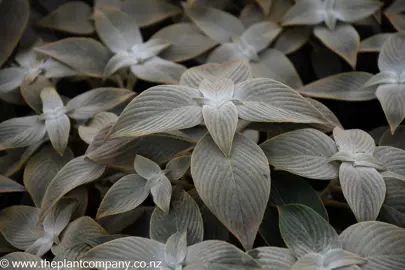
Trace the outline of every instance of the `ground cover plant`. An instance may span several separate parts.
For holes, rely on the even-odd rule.
[[[402,123],[405,117],[405,1],[343,0],[101,0],[87,1],[0,0],[0,268],[34,270],[33,265],[17,266],[16,262],[54,262],[61,269],[105,269],[108,264],[112,269],[218,270],[248,269],[287,270],[405,270],[405,127]],[[43,269],[53,269],[49,263]]]

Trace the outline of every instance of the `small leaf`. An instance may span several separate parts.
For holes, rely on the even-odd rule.
[[[312,32],[310,27],[300,27],[296,26],[298,27],[289,27],[287,28],[279,35],[274,44],[274,48],[281,52],[285,54],[289,54],[294,52],[300,48],[305,44],[307,43]]]
[[[299,129],[299,130],[288,132],[273,138],[260,145],[269,160],[269,163],[277,168],[305,177],[315,179],[322,179],[327,180],[337,178],[338,174],[338,165],[334,163],[329,163],[329,158],[337,152],[337,149],[333,140],[328,136],[321,132],[314,129]]]
[[[150,238],[165,243],[171,235],[180,232],[187,232],[187,241],[188,245],[192,245],[202,241],[203,239],[203,220],[197,204],[188,193],[182,190],[174,190],[170,211],[168,213],[156,207],[151,217],[150,224]]]
[[[262,267],[266,270],[290,270],[296,260],[289,250],[285,248],[273,247],[260,247],[249,251],[247,253],[258,262],[259,262]]]
[[[333,32],[324,26],[316,26],[314,29],[314,35],[324,43],[327,47],[333,51],[341,57],[354,69],[356,65],[357,61],[357,54],[359,50],[360,46],[360,39],[359,35],[354,27],[348,24],[337,24]]]
[[[38,119],[38,116],[27,116],[25,117],[13,118],[0,123],[0,150],[29,146],[38,142],[45,136],[46,130],[44,122]]]
[[[322,3],[318,0],[303,0],[299,1],[291,8],[288,11],[284,16],[281,22],[283,26],[294,25],[313,25],[321,23],[324,19],[324,12]]]
[[[381,71],[395,71],[399,73],[405,69],[405,60],[402,53],[405,45],[405,34],[401,33],[397,33],[389,38],[383,45],[379,55],[378,62],[378,66]]]
[[[0,70],[0,94],[6,93],[19,87],[23,81],[26,75],[26,73],[24,69],[15,67],[10,67],[12,68],[5,68]]]
[[[49,185],[44,195],[41,207],[41,219],[54,207],[58,200],[59,200],[66,194],[70,191],[79,186],[93,181],[100,177],[104,173],[105,165],[101,165],[94,162],[85,158],[83,155],[72,160],[65,165],[52,180]]]
[[[333,131],[333,136],[339,151],[344,152],[351,154],[357,154],[359,153],[364,154],[368,154],[373,155],[375,148],[375,143],[373,138],[367,133],[359,129],[342,130],[344,129],[337,127]]]
[[[68,113],[69,117],[76,119],[87,119],[94,116],[95,114],[112,109],[118,105],[134,96],[134,92],[130,90],[118,88],[98,88],[86,92],[82,94],[75,97],[68,102],[66,106]]]
[[[392,36],[395,34],[393,33],[381,33],[374,35],[366,39],[361,41],[360,48],[359,52],[379,52],[382,48],[383,44]]]
[[[402,105],[405,104],[405,86],[401,84],[390,84],[386,85],[381,85],[377,88],[376,95],[383,109],[388,122],[390,126],[391,131],[392,135],[400,124],[405,117],[405,107]]]
[[[25,101],[37,114],[41,114],[43,106],[42,101],[40,95],[41,91],[45,88],[55,88],[54,84],[47,78],[43,76],[39,75],[33,82],[29,83],[25,81],[22,84],[20,88],[21,94]]]
[[[245,30],[243,25],[241,21],[237,18],[230,14],[220,10],[213,8],[203,6],[205,7],[191,8],[186,8],[185,12],[187,15],[195,24],[198,27],[208,36],[219,43],[223,43],[231,41],[232,37],[240,36]]]
[[[182,156],[175,158],[168,162],[165,169],[167,177],[171,180],[177,180],[184,176],[185,172],[186,173],[190,166],[190,156],[188,155],[186,156]]]
[[[198,143],[192,155],[191,162],[191,173],[197,190],[203,201],[209,208],[240,241],[247,250],[251,248],[255,238],[268,201],[270,190],[270,176],[267,161],[263,153],[256,144],[240,134],[235,134],[230,158],[225,158],[221,151],[217,147],[211,137],[207,135]],[[227,185],[222,185],[223,180],[227,182]]]
[[[185,259],[187,252],[187,232],[182,231],[184,232],[178,232],[170,236],[167,241],[165,248],[165,262],[170,266],[176,268],[179,266],[181,267]]]
[[[96,40],[88,38],[73,37],[64,39],[51,43],[46,44],[36,48],[36,51],[51,57],[67,65],[81,74],[86,76],[102,78],[103,77],[104,69],[109,59],[109,50]]]
[[[371,100],[376,98],[375,93],[375,88],[373,87],[364,88],[363,86],[373,75],[369,73],[363,72],[349,72],[345,73],[342,73],[335,75],[316,81],[305,86],[297,90],[303,95],[318,98],[334,99],[338,100],[351,101],[364,101]]]
[[[279,223],[282,236],[289,249],[295,256],[299,258],[309,253],[321,253],[326,250],[336,248],[341,248],[341,243],[337,234],[332,226],[316,212],[307,206],[296,204],[291,204],[285,206],[279,207],[280,219]]]
[[[134,45],[143,43],[143,39],[134,19],[130,16],[123,12],[117,9],[109,7],[97,7],[94,14],[95,21],[95,25],[97,32],[101,39],[112,52],[117,53],[124,51],[130,50]]]
[[[171,183],[167,178],[165,175],[161,174],[153,177],[148,180],[147,187],[150,188],[151,193],[153,197],[153,200],[157,206],[165,212],[167,213],[169,212],[170,204],[172,193],[172,188]]]
[[[257,53],[266,48],[277,36],[281,32],[281,28],[276,24],[272,22],[261,22],[251,26],[243,32],[240,38],[255,49]]]
[[[17,192],[24,192],[25,190],[24,186],[4,176],[0,175],[0,193]]]
[[[68,2],[58,7],[57,9],[50,13],[39,21],[39,26],[62,31],[77,34],[90,34],[94,32],[94,28],[92,22],[91,23],[92,8],[84,2],[78,1],[71,1],[73,2]]]
[[[109,126],[117,121],[118,117],[116,114],[108,112],[102,112],[95,114],[86,125],[80,125],[78,129],[78,133],[81,139],[87,143],[87,144],[91,144],[91,143],[100,130],[108,126]]]
[[[76,205],[76,201],[71,199],[61,199],[56,205],[48,214],[45,218],[43,222],[43,228],[46,233],[57,237],[65,228],[68,224],[71,218],[73,212]]]
[[[121,114],[118,120],[112,128],[109,134],[113,137],[124,136],[140,136],[154,133],[174,130],[188,128],[198,125],[202,122],[202,116],[201,107],[192,99],[200,95],[197,90],[183,86],[175,86],[164,85],[152,87],[143,92],[131,101]]]
[[[142,177],[146,179],[150,179],[152,177],[161,173],[162,171],[158,164],[157,164],[151,160],[140,155],[136,155],[134,163],[134,167],[136,172]]]
[[[347,0],[340,0],[335,3],[333,8],[334,10],[334,15],[338,19],[342,21],[349,22],[353,22],[358,21],[372,15],[379,10],[382,5],[381,1],[359,0],[355,1]],[[352,12],[355,10],[357,12]]]

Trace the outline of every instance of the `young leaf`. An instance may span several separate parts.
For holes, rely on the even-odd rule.
[[[264,269],[269,270],[291,270],[291,267],[295,264],[296,258],[290,253],[289,249],[276,247],[261,247],[248,251],[247,253],[258,262]]]
[[[338,165],[335,163],[330,163],[328,159],[338,151],[333,140],[323,133],[314,129],[299,129],[299,130],[288,132],[273,138],[260,145],[268,159],[269,163],[279,169],[285,170],[304,177],[315,179],[322,179],[327,180],[337,178],[338,174]]]
[[[359,153],[364,154],[368,154],[373,155],[375,148],[375,143],[373,138],[367,133],[359,129],[344,130],[338,127],[333,130],[333,136],[339,151],[348,153],[353,154],[357,154]]]
[[[237,133],[234,138],[231,154],[229,158],[225,158],[210,136],[206,135],[197,145],[192,155],[191,162],[191,171],[196,188],[203,201],[218,218],[240,241],[246,250],[251,249],[266,207],[270,191],[270,173],[266,158],[261,149],[254,143],[242,135]],[[222,185],[221,181],[226,181],[228,185]]]
[[[182,231],[184,232],[178,232],[170,236],[167,241],[165,248],[165,261],[168,266],[173,268],[182,267],[182,265],[185,259],[187,252],[187,232]]]
[[[187,232],[187,241],[188,245],[192,245],[202,241],[203,239],[203,220],[197,204],[188,193],[182,190],[174,190],[171,205],[170,212],[165,212],[159,208],[156,207],[151,217],[150,224],[150,238],[165,243],[171,235],[181,232]]]
[[[0,193],[15,192],[24,192],[25,190],[24,186],[4,176],[0,175]]]
[[[118,118],[116,114],[108,112],[101,112],[96,114],[95,114],[86,125],[80,125],[78,129],[78,133],[81,139],[88,144],[91,144],[96,135],[98,134],[100,130],[108,126],[111,126],[112,123],[115,123]]]
[[[321,23],[324,19],[324,11],[323,6],[321,1],[317,0],[303,0],[299,1],[291,8],[288,11],[284,16],[281,22],[283,26],[294,25],[313,25]]]
[[[266,48],[277,36],[281,32],[281,28],[276,24],[272,22],[261,22],[251,26],[243,32],[240,38],[242,40],[254,48],[256,52],[259,52]]]
[[[157,206],[165,212],[168,213],[169,211],[172,192],[172,187],[171,183],[164,174],[159,174],[149,178],[146,186],[150,190],[153,197],[153,200]]]
[[[397,33],[389,38],[384,44],[380,52],[378,60],[378,66],[381,71],[394,71],[400,73],[404,71],[405,67],[405,60],[402,53],[405,46],[405,34],[401,33]]]
[[[181,178],[186,173],[190,166],[190,158],[192,158],[188,155],[186,156],[182,156],[175,158],[168,162],[165,169],[167,177],[171,180],[177,180]]]
[[[379,52],[382,48],[383,45],[390,37],[394,35],[394,33],[380,33],[361,41],[359,52]]]
[[[306,44],[309,39],[312,32],[310,27],[302,26],[296,26],[294,27],[289,27],[283,30],[283,32],[279,35],[274,44],[274,48],[283,53],[287,55],[296,51],[300,48],[305,44]]]
[[[405,86],[402,84],[388,84],[386,85],[381,85],[377,88],[376,95],[377,98],[381,104],[390,127],[392,135],[400,124],[405,117],[405,107],[403,106],[405,103]]]
[[[374,155],[377,159],[381,161],[383,165],[387,170],[380,173],[385,177],[390,177],[405,181],[405,168],[404,164],[405,158],[405,151],[397,148],[386,146],[380,146],[375,149]]]
[[[154,176],[157,175],[161,174],[162,171],[158,164],[157,164],[151,160],[140,155],[136,155],[134,163],[134,167],[136,172],[142,177],[146,179],[149,179]]]
[[[333,227],[324,219],[320,215],[310,208],[306,206],[297,204],[292,204],[280,207],[279,208],[280,219],[279,223],[281,234],[289,249],[294,255],[295,257],[299,258],[308,254],[309,253],[321,253],[329,249],[341,249],[341,243],[338,235]]]

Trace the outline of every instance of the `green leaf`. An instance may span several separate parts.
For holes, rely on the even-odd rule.
[[[283,17],[281,22],[283,26],[296,25],[315,25],[320,23],[324,21],[324,12],[322,2],[318,0],[304,0],[296,2],[293,7],[289,9],[287,13]]]
[[[92,8],[84,2],[78,1],[71,1],[73,2],[68,2],[58,7],[57,9],[50,13],[39,21],[39,26],[75,34],[79,34],[83,35],[90,34],[94,32],[94,27],[91,20],[92,12]]]
[[[204,35],[193,23],[181,22],[183,23],[172,24],[168,26],[161,29],[152,36],[151,39],[157,38],[169,41],[172,44],[159,55],[163,58],[175,62],[182,62],[196,57],[200,55],[214,47],[218,43]]]
[[[5,68],[0,70],[0,94],[6,93],[11,91],[19,87],[23,81],[26,75],[26,73],[24,69],[16,67],[13,67],[9,68]]]
[[[356,67],[357,59],[357,54],[359,50],[360,46],[360,37],[355,28],[349,24],[338,23],[333,31],[324,26],[315,26],[313,34],[326,46],[345,60],[353,69]]]
[[[338,100],[351,101],[364,101],[371,100],[376,98],[375,93],[375,88],[373,87],[364,88],[363,86],[373,75],[369,73],[363,72],[348,72],[335,75],[316,81],[305,86],[297,90],[303,95],[318,98],[334,99]]]
[[[101,39],[112,52],[117,53],[124,51],[130,50],[135,44],[143,44],[143,39],[139,29],[136,24],[136,21],[132,17],[121,11],[117,9],[109,7],[99,7],[95,9],[94,17],[95,21],[95,25],[97,32]]]
[[[251,248],[254,241],[267,204],[270,193],[270,173],[266,158],[261,149],[253,142],[242,135],[237,133],[234,138],[231,154],[229,158],[225,158],[221,151],[217,147],[211,137],[207,135],[198,143],[192,155],[191,162],[191,173],[197,190],[203,201],[213,213],[239,240],[247,251]],[[227,182],[227,185],[222,185],[223,180]]]
[[[381,71],[394,71],[400,74],[405,68],[405,62],[403,56],[403,49],[405,45],[405,34],[401,33],[397,33],[389,38],[383,45],[379,55],[378,62],[378,66]]]
[[[59,155],[50,145],[47,145],[34,155],[29,161],[25,167],[23,181],[24,179],[24,184],[32,199],[37,207],[41,207],[42,200],[46,190],[49,184],[61,168],[73,159],[73,154],[71,150],[67,149],[63,156]]]
[[[260,247],[246,252],[253,258],[266,270],[290,270],[294,263],[295,263],[296,259],[291,253],[288,249],[284,248],[274,247]]]
[[[119,118],[116,114],[108,112],[102,112],[95,114],[89,121],[86,125],[80,125],[78,129],[78,133],[81,139],[87,143],[87,144],[91,144],[93,140],[100,130],[108,126],[112,126],[110,125],[115,122]]]
[[[355,167],[349,163],[345,162],[340,166],[339,178],[343,193],[347,201],[354,213],[358,221],[362,221],[375,220],[379,213],[385,197],[386,187],[383,178],[376,169],[365,167]]]
[[[104,69],[110,56],[107,48],[97,41],[89,38],[71,37],[72,38],[67,38],[41,46],[36,48],[36,51],[51,57],[65,64],[81,74],[87,76],[99,78],[103,77]]]
[[[4,176],[0,175],[0,193],[17,192],[24,192],[25,190],[24,186]]]
[[[273,138],[263,143],[261,146],[268,159],[269,163],[277,168],[308,178],[326,180],[337,178],[338,174],[338,164],[329,162],[329,158],[337,152],[336,146],[333,140],[328,136],[321,132],[314,129],[299,129],[299,130],[288,132]]]
[[[171,203],[170,212],[166,212],[156,207],[151,217],[150,224],[150,238],[161,242],[166,243],[171,235],[181,232],[187,232],[187,242],[189,246],[201,242],[203,239],[203,220],[198,206],[191,196],[186,191],[175,189],[173,193],[173,197]]]
[[[337,249],[341,249],[341,243],[338,235],[333,227],[324,219],[320,215],[310,208],[306,206],[297,204],[284,205],[286,206],[279,207],[280,220],[279,221],[280,230],[283,238],[290,251],[294,254],[295,257],[300,258],[310,253],[321,253],[327,250],[336,248]]]
[[[38,119],[38,116],[27,116],[25,117],[13,118],[0,123],[0,150],[29,146],[38,142],[45,136],[46,130],[44,122]]]
[[[403,84],[389,84],[385,85],[381,85],[377,88],[376,95],[383,109],[388,122],[390,126],[391,131],[392,135],[405,117],[405,109],[403,105],[405,102],[405,88]]]
[[[181,86],[162,85],[153,87],[143,92],[131,101],[121,114],[118,120],[109,132],[109,137],[130,136],[140,136],[155,133],[180,129],[189,128],[197,125],[202,122],[202,116],[201,107],[192,99],[200,96],[198,91],[189,87]]]
[[[240,36],[245,31],[243,24],[240,20],[229,13],[225,12],[221,10],[204,6],[196,8],[185,8],[185,12],[188,17],[194,22],[196,26],[208,36],[214,40],[220,43],[225,43],[231,41],[231,38]]]
[[[89,183],[99,178],[104,172],[106,166],[98,164],[92,161],[87,159],[83,156],[75,158],[66,164],[51,181],[44,195],[43,200],[41,206],[41,218],[42,220],[45,216],[65,194],[77,187],[81,185]]]
[[[379,33],[377,34],[372,36],[368,38],[361,41],[360,48],[359,52],[379,52],[382,48],[383,44],[392,36],[395,34],[393,33]]]
[[[185,269],[196,270],[212,270],[210,269],[223,270],[231,269],[240,270],[247,270],[260,269],[260,265],[252,258],[247,254],[227,242],[215,240],[208,240],[188,247],[187,255],[185,261]]]
[[[352,252],[366,259],[368,262],[362,266],[362,269],[372,270],[397,269],[402,269],[405,265],[405,261],[403,255],[405,251],[405,234],[404,229],[391,224],[375,221],[359,222],[351,226],[342,232],[339,237],[345,250]]]
[[[126,89],[116,88],[98,88],[86,92],[73,98],[67,103],[66,108],[68,112],[69,117],[76,119],[87,119],[94,116],[95,114],[112,109],[113,108],[134,96],[135,93],[130,90]]]
[[[28,22],[29,18],[30,10],[29,1],[25,0],[19,1],[8,0],[4,0],[1,4],[0,15],[0,24],[2,28],[2,36],[8,38],[1,42],[0,49],[0,67],[12,53],[19,41]]]

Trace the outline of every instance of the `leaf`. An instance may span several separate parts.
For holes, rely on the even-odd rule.
[[[289,27],[284,29],[282,33],[278,37],[274,43],[274,48],[281,52],[285,54],[289,54],[294,52],[300,48],[307,43],[312,32],[310,27],[302,26],[297,26],[293,27]]]
[[[99,78],[103,77],[104,69],[109,59],[109,53],[107,48],[97,41],[89,38],[71,37],[72,38],[67,38],[38,47],[35,50],[40,53],[51,57],[65,64],[81,74],[87,76]]]
[[[94,28],[91,20],[92,12],[92,8],[84,2],[78,1],[71,1],[73,2],[68,2],[58,7],[57,9],[50,13],[39,21],[39,25],[42,27],[58,30],[75,34],[90,34],[94,32]]]
[[[385,85],[381,85],[377,88],[376,95],[383,109],[388,122],[390,126],[391,133],[394,134],[395,131],[405,117],[405,109],[403,105],[405,101],[404,86],[401,84],[389,84]]]
[[[39,75],[33,82],[29,83],[25,81],[21,84],[20,91],[22,96],[24,100],[37,114],[41,114],[43,106],[42,101],[40,95],[41,91],[45,88],[55,88],[54,84],[47,78],[41,75]]]
[[[28,249],[37,239],[41,237],[42,232],[39,226],[37,226],[38,221],[39,209],[34,207],[26,206],[13,206],[3,209],[0,213],[0,230],[2,234],[10,244],[19,249],[24,250]]]
[[[381,1],[359,0],[354,2],[350,0],[340,0],[335,3],[333,8],[334,10],[334,16],[339,20],[347,22],[353,22],[358,21],[372,15],[380,9],[382,5]],[[355,10],[357,12],[352,12]]]
[[[0,175],[0,193],[15,192],[24,192],[25,190],[24,186],[4,176]]]
[[[150,0],[146,6],[144,0],[132,0],[130,1],[122,1],[121,6],[122,11],[123,11],[131,16],[136,20],[136,24],[140,27],[145,27],[157,23],[166,19],[172,17],[181,13],[181,9],[174,5],[168,2],[161,0]]]
[[[201,107],[192,98],[200,96],[198,90],[183,86],[176,86],[164,85],[153,87],[143,92],[131,101],[121,114],[118,120],[109,132],[109,137],[128,136],[140,136],[154,133],[174,130],[188,128],[198,125],[202,122],[202,116]]]
[[[65,228],[68,224],[72,216],[72,214],[76,205],[76,201],[71,199],[61,199],[56,205],[48,214],[45,218],[43,222],[43,228],[46,234],[49,234],[53,236],[58,237],[59,235]]]
[[[32,145],[41,140],[45,136],[46,130],[44,122],[38,119],[38,116],[27,116],[25,117],[13,118],[0,123],[0,150],[23,147]]]
[[[262,77],[277,80],[293,88],[298,88],[302,86],[302,82],[294,66],[288,58],[282,53],[274,49],[266,49],[260,56],[261,61],[258,63],[251,63],[252,68],[254,77],[258,78]]]
[[[369,73],[363,72],[347,72],[335,75],[316,81],[305,86],[299,89],[297,91],[306,96],[318,98],[334,99],[338,100],[351,101],[364,101],[371,100],[376,98],[375,93],[375,88],[373,87],[364,88],[363,86],[373,75]]]
[[[245,42],[254,48],[256,52],[259,52],[266,48],[277,36],[281,31],[281,27],[276,24],[272,22],[261,22],[251,26],[243,32],[240,38]]]
[[[382,48],[383,44],[392,36],[395,34],[393,33],[379,33],[361,41],[360,48],[359,52],[379,52]]]
[[[380,219],[401,227],[405,227],[405,209],[404,207],[405,195],[403,191],[405,186],[405,182],[401,180],[398,180],[394,178],[385,178],[386,192],[385,199],[380,211],[379,218]]]
[[[166,244],[165,249],[165,262],[170,266],[168,267],[172,267],[176,268],[180,266],[181,268],[187,253],[187,232],[178,232],[169,237]]]
[[[167,213],[169,212],[170,204],[172,193],[172,188],[171,183],[167,178],[165,175],[161,174],[153,177],[148,180],[147,187],[150,188],[151,193],[153,197],[153,200],[157,206],[165,212]]]
[[[176,190],[175,188],[172,197],[170,212],[165,212],[157,207],[154,209],[150,222],[150,238],[165,243],[171,235],[181,232],[187,232],[187,241],[188,245],[192,245],[202,241],[203,239],[203,220],[198,206],[191,196],[186,192],[182,190]]]
[[[44,195],[43,200],[41,206],[41,219],[45,218],[44,217],[57,202],[66,194],[70,191],[79,186],[93,181],[100,177],[104,173],[105,165],[101,165],[94,162],[85,158],[84,156],[80,156],[68,162],[58,173],[52,180],[49,185]]]
[[[360,167],[355,167],[346,162],[343,162],[340,168],[339,177],[343,193],[347,201],[354,213],[358,221],[362,221],[375,220],[379,213],[385,197],[386,187],[382,176],[374,168]]]
[[[144,63],[140,65],[132,65],[130,68],[132,73],[137,77],[141,79],[146,81],[158,83],[173,84],[177,84],[180,79],[182,74],[186,71],[186,67],[180,64],[165,60],[157,56],[156,56],[149,59]]]
[[[207,135],[198,143],[192,155],[191,162],[191,171],[196,189],[204,202],[207,206],[218,218],[239,240],[246,250],[251,249],[266,207],[270,192],[270,173],[266,159],[260,148],[254,143],[242,135],[237,133],[234,138],[231,154],[229,158],[225,158],[222,153],[216,146],[211,137]],[[222,185],[223,180],[228,184]]]
[[[247,270],[260,269],[260,265],[247,254],[243,252],[236,247],[224,241],[212,240],[208,240],[188,247],[187,255],[185,261],[186,269],[197,270],[212,270],[210,269],[223,270],[231,269],[240,270]]]
[[[73,154],[71,150],[67,149],[63,156],[59,155],[51,146],[47,145],[34,155],[29,161],[25,167],[24,174],[24,184],[32,199],[37,207],[40,207],[43,197],[48,186],[51,181],[61,168],[69,162],[73,158]]]
[[[339,237],[345,250],[352,252],[364,258],[368,261],[362,268],[367,270],[400,269],[405,266],[405,262],[403,258],[405,238],[404,229],[391,224],[375,221],[359,222],[351,226],[342,232]]]
[[[323,133],[314,129],[299,129],[299,130],[288,132],[270,139],[261,145],[261,147],[268,159],[269,163],[277,168],[308,178],[326,180],[337,178],[338,174],[338,165],[335,163],[329,163],[329,158],[337,152],[337,149],[333,140]]]
[[[185,174],[188,170],[190,166],[190,158],[192,158],[188,155],[184,156],[182,156],[175,158],[168,162],[165,169],[167,177],[171,180],[177,180],[184,176]]]
[[[304,0],[296,2],[293,7],[289,9],[287,13],[283,17],[281,22],[283,26],[296,25],[313,25],[318,24],[324,21],[324,15],[323,6],[319,0]]]
[[[314,124],[313,126],[322,131],[327,132],[331,132],[336,127],[342,127],[342,126],[339,120],[335,114],[326,106],[321,102],[311,98],[307,97],[306,99],[320,112],[321,112],[324,117],[327,121],[328,123],[324,125],[325,124]]]
[[[25,267],[21,267],[21,266],[17,268],[13,267],[13,265],[24,264],[24,263],[41,265],[42,260],[41,257],[31,254],[24,252],[12,252],[2,257],[2,260],[6,260],[8,265],[9,265],[8,269],[13,270],[28,270],[31,268]],[[45,270],[49,270],[51,269],[43,267]]]
[[[378,62],[378,66],[381,71],[394,71],[398,73],[402,72],[405,68],[405,60],[402,53],[405,45],[405,34],[401,33],[397,33],[389,38],[383,45],[379,55]]]
[[[9,92],[19,87],[23,81],[25,77],[26,73],[24,69],[16,67],[13,67],[9,68],[5,68],[0,70],[0,92],[1,94]]]
[[[154,162],[151,160],[140,155],[136,155],[134,163],[134,167],[136,172],[142,177],[146,179],[150,179],[152,177],[161,173],[162,171],[159,166],[159,165]]]
[[[225,12],[218,9],[213,8],[204,6],[205,7],[191,8],[185,8],[185,12],[188,17],[193,21],[196,26],[208,36],[219,43],[223,43],[231,41],[232,36],[233,37],[241,36],[245,29],[241,21],[237,18],[230,14]]]
[[[261,247],[248,251],[248,255],[255,259],[265,270],[290,270],[296,260],[289,250],[285,248],[273,247]]]
[[[161,57],[170,61],[176,62],[180,62],[192,59],[200,55],[214,47],[218,43],[205,35],[193,24],[185,22],[174,24],[168,26],[161,29],[152,36],[151,39],[155,39],[157,38],[161,39],[166,40],[172,44],[160,54]]]
[[[375,143],[373,138],[367,133],[359,129],[342,130],[344,129],[337,127],[333,131],[333,137],[336,143],[337,147],[339,151],[351,154],[368,154],[373,155],[375,148]]]
[[[136,21],[132,17],[121,11],[117,9],[109,7],[98,7],[95,11],[94,16],[95,22],[95,26],[98,34],[100,38],[112,52],[117,53],[124,51],[130,50],[134,45],[143,43],[143,39],[139,29],[136,24]]]
[[[0,24],[2,27],[2,33],[3,37],[8,37],[0,44],[0,67],[12,53],[19,41],[28,22],[30,12],[29,1],[25,0],[21,1],[16,1],[6,0],[1,3],[0,16]]]
[[[94,117],[90,119],[87,125],[80,125],[78,129],[78,133],[81,139],[87,143],[87,144],[91,144],[94,138],[98,133],[100,130],[110,125],[115,122],[119,118],[116,114],[108,112],[102,112],[95,114]]]
[[[327,28],[323,26],[315,26],[313,34],[326,46],[345,60],[353,69],[356,67],[357,59],[357,54],[359,50],[360,46],[360,39],[359,35],[354,27],[348,24],[337,24],[333,32]]]
[[[165,245],[157,241],[140,237],[124,237],[104,243],[95,247],[85,254],[83,255],[82,260],[89,262],[95,261],[99,262],[116,261],[148,261],[152,262],[161,261],[165,259],[164,251]],[[160,269],[157,262],[154,268],[151,262],[149,269]]]
[[[296,204],[284,205],[286,206],[279,207],[279,212],[280,216],[279,223],[281,233],[284,240],[289,249],[295,257],[299,258],[309,253],[321,253],[326,250],[337,248],[337,249],[341,248],[341,243],[337,234],[332,226],[316,212],[307,206]]]
[[[405,151],[394,147],[386,146],[380,146],[376,148],[374,154],[375,157],[382,162],[383,166],[388,170],[381,173],[385,178],[386,176],[393,177],[405,181],[405,168],[404,164],[405,158]]]
[[[69,117],[76,119],[87,119],[92,117],[96,114],[105,111],[109,110],[113,108],[134,96],[134,94],[131,90],[118,88],[96,88],[75,97],[68,102],[66,106],[68,113]]]

